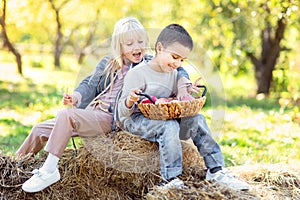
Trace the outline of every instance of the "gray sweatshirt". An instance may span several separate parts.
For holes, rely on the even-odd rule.
[[[158,72],[152,69],[146,62],[142,62],[137,66],[129,71],[124,79],[124,83],[121,95],[119,99],[117,108],[118,110],[119,121],[123,124],[126,119],[130,118],[131,114],[135,112],[140,112],[135,103],[133,107],[128,109],[125,103],[126,99],[129,94],[131,89],[141,89],[143,93],[145,93],[151,96],[155,96],[158,98],[167,98],[173,96],[177,93],[177,77],[178,71],[174,70],[169,73]]]

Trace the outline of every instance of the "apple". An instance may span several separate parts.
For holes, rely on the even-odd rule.
[[[147,98],[146,98],[142,100],[141,103],[145,103],[146,104],[151,103],[149,104],[153,103]],[[151,96],[151,98],[156,104],[157,98],[155,96]]]

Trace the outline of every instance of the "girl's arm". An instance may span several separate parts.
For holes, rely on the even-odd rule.
[[[97,93],[97,88],[100,81],[100,78],[103,74],[104,69],[106,65],[106,64],[110,58],[109,56],[104,56],[97,65],[93,73],[85,78],[81,82],[75,90],[74,89],[73,95],[73,99],[74,105],[78,107],[79,108],[85,108],[95,97]]]

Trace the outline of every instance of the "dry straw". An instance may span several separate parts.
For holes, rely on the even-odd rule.
[[[93,138],[93,140],[85,140],[84,146],[79,148],[77,152],[72,149],[67,149],[60,160],[59,166],[59,170],[61,174],[61,180],[51,186],[40,192],[31,194],[23,192],[21,188],[22,183],[32,176],[30,171],[41,166],[45,159],[47,154],[43,153],[34,157],[30,155],[21,158],[17,158],[0,154],[0,200],[23,199],[37,199],[41,200],[56,199],[68,200],[77,199],[118,199],[122,200],[137,199],[248,199],[260,199],[260,196],[255,195],[252,191],[246,192],[234,191],[217,183],[205,181],[205,177],[206,171],[203,167],[203,161],[199,156],[194,146],[187,142],[182,142],[183,152],[183,173],[180,177],[188,187],[184,189],[175,189],[165,190],[157,187],[160,181],[159,171],[157,167],[156,161],[158,154],[158,150],[156,144],[142,140],[125,132],[122,132],[110,138],[106,137],[106,143],[103,144],[103,138]],[[287,198],[294,199],[299,199],[299,178],[288,173],[271,174],[251,171],[251,177],[246,178],[253,184],[259,184],[270,187],[276,187],[278,191],[284,190]],[[147,156],[151,157],[156,164],[149,163],[151,159],[144,158]],[[141,166],[143,163],[152,167],[146,167]],[[122,165],[132,169],[128,170],[123,167],[119,167]],[[264,194],[267,190],[263,186],[263,190]],[[99,146],[107,146],[105,148],[98,148]],[[111,148],[107,147],[109,145],[114,145]],[[98,156],[103,153],[105,156]],[[137,168],[142,167],[142,171]],[[110,150],[116,150],[114,153]],[[112,158],[110,162],[108,158]],[[275,200],[277,196],[273,196]]]
[[[159,170],[159,152],[157,143],[150,142],[132,134],[125,131],[121,131],[116,133],[112,136],[99,136],[92,138],[84,138],[85,147],[93,156],[95,158],[101,162],[105,168],[113,168],[120,171],[127,172],[141,173],[146,172],[153,172]],[[192,166],[196,165],[201,168],[204,168],[204,163],[198,152],[194,146],[190,143],[186,141],[181,142],[183,154],[183,165]]]

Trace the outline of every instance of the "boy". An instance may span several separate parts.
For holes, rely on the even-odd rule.
[[[120,122],[124,129],[147,140],[154,142],[158,142],[160,154],[160,170],[162,177],[161,186],[168,188],[173,187],[182,188],[184,184],[177,176],[181,175],[182,171],[182,152],[180,140],[186,140],[192,138],[193,142],[196,146],[201,156],[203,156],[208,171],[206,177],[207,180],[215,180],[232,188],[238,190],[245,190],[249,189],[248,184],[233,177],[224,167],[224,159],[219,146],[213,138],[207,125],[204,116],[199,114],[195,116],[181,118],[181,120],[152,120],[145,117],[138,109],[136,103],[140,98],[139,93],[144,92],[151,96],[155,96],[158,98],[166,98],[176,96],[178,91],[177,86],[177,73],[176,69],[181,66],[182,62],[186,59],[193,48],[193,42],[191,37],[187,31],[181,26],[177,24],[171,24],[164,28],[158,37],[155,47],[156,54],[154,58],[147,63],[143,62],[127,73],[125,78],[121,96],[118,102],[118,113]]]

